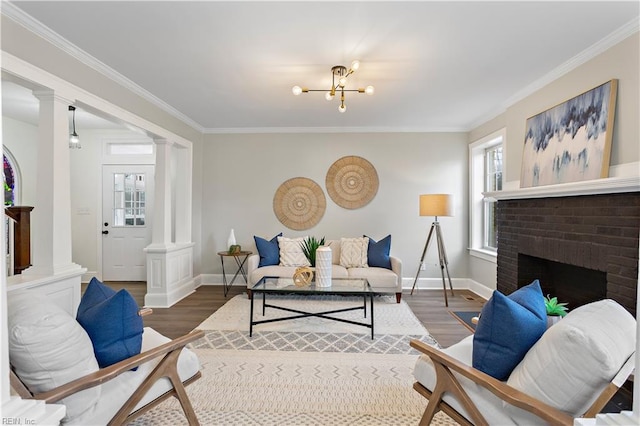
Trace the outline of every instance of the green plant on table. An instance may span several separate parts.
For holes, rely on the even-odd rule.
[[[548,316],[557,316],[564,317],[567,313],[568,309],[567,307],[567,303],[559,303],[556,297],[551,298],[549,294],[545,298],[545,303],[546,311]]]
[[[316,252],[317,248],[325,244],[325,237],[323,237],[319,240],[314,237],[306,237],[301,244],[302,251],[312,267],[315,267],[316,261]]]

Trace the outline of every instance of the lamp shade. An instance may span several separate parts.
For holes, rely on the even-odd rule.
[[[452,216],[452,212],[453,210],[451,206],[452,200],[452,196],[449,194],[424,194],[420,196],[420,216]]]

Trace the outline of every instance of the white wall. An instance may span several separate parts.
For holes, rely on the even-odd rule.
[[[4,147],[8,149],[13,155],[17,162],[20,170],[20,205],[31,206],[35,206],[36,198],[36,162],[38,135],[38,127],[27,123],[2,116],[3,126],[2,134]]]
[[[432,218],[420,217],[418,210],[419,195],[426,193],[454,193],[455,216],[440,218],[452,277],[467,278],[467,135],[463,133],[397,133],[381,134],[332,133],[328,134],[266,134],[208,135],[204,143],[202,157],[202,228],[200,244],[202,248],[202,273],[221,273],[220,260],[216,253],[225,249],[229,231],[233,227],[239,245],[255,252],[254,235],[270,238],[282,231],[285,236],[313,235],[330,239],[359,236],[365,233],[376,240],[392,234],[391,254],[402,258],[405,278],[414,278]],[[355,210],[347,210],[335,204],[325,190],[325,176],[330,166],[341,157],[349,155],[361,156],[373,164],[379,176],[379,189],[374,199],[365,207]],[[295,177],[311,178],[323,188],[327,202],[326,212],[317,226],[305,231],[291,231],[280,223],[273,212],[273,196],[281,183]],[[421,278],[439,277],[436,245],[429,249],[429,268],[421,273]]]
[[[525,125],[528,118],[612,79],[619,79],[610,165],[612,169],[609,173],[640,174],[640,129],[640,101],[639,97],[640,91],[640,34],[636,33],[511,106],[502,114],[472,130],[469,134],[469,143],[473,142],[504,127],[507,131],[506,143],[507,147],[506,168],[504,177],[505,181],[517,184],[520,178],[520,171]],[[470,278],[492,289],[496,289],[496,264],[477,258],[471,258],[469,266]]]

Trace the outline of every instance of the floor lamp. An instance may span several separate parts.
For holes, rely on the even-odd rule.
[[[411,292],[411,296],[415,288],[420,271],[428,248],[434,233],[438,247],[439,263],[441,271],[445,304],[448,308],[448,302],[445,279],[445,270],[448,279],[452,297],[454,295],[448,267],[448,261],[442,235],[440,224],[438,221],[438,216],[452,216],[451,201],[451,194],[427,194],[425,195],[420,195],[420,216],[434,216],[435,220],[433,221],[424,247]]]

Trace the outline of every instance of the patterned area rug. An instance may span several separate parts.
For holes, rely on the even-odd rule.
[[[372,341],[369,329],[316,318],[308,318],[260,325],[254,329],[253,337],[248,336],[249,300],[240,294],[226,304],[198,327],[206,331],[205,337],[191,345],[201,361],[203,377],[186,388],[202,425],[416,425],[428,402],[412,389],[413,369],[418,353],[407,345],[412,337],[434,345],[438,345],[405,303],[397,304],[394,298],[376,298],[374,309],[377,333]],[[171,399],[134,421],[132,425],[164,425],[187,424],[176,399]],[[276,302],[308,310],[325,310],[327,305],[362,303],[355,299],[340,298],[336,300],[323,298],[301,300],[295,297],[284,297]],[[451,419],[439,412],[433,425],[456,425]],[[348,316],[363,316],[360,311],[343,313]],[[266,315],[282,315],[268,310]]]

